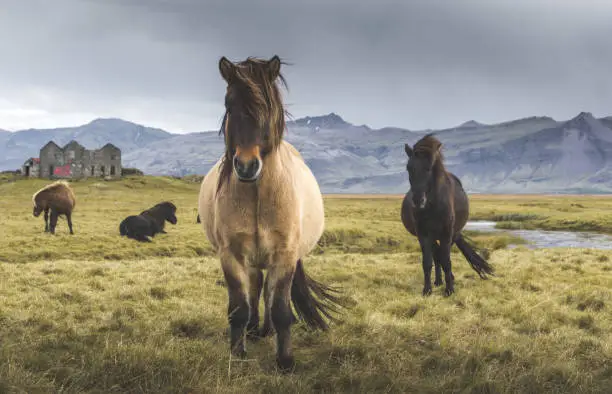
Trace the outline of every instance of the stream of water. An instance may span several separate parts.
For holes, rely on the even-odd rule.
[[[529,248],[554,248],[558,247],[579,248],[589,248],[605,250],[606,249],[612,249],[612,236],[603,234],[583,232],[561,231],[527,230],[513,230],[499,229],[495,228],[495,222],[489,221],[470,221],[465,225],[465,230],[488,232],[505,232],[517,236],[526,240],[528,244],[524,245]]]

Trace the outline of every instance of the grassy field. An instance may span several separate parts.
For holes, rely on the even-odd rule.
[[[31,215],[31,195],[47,182],[39,180],[0,183],[0,352],[0,392],[20,393],[77,392],[95,393],[322,392],[469,392],[476,393],[609,392],[612,382],[612,252],[588,250],[549,250],[505,249],[508,244],[521,241],[507,236],[470,234],[478,244],[491,250],[490,260],[499,274],[497,278],[481,281],[459,254],[453,255],[457,294],[444,299],[438,287],[430,298],[421,297],[422,275],[417,242],[404,230],[399,219],[401,196],[326,196],[327,229],[317,249],[305,260],[306,270],[319,280],[341,286],[356,304],[329,333],[306,333],[299,324],[293,327],[297,371],[288,377],[275,372],[273,338],[248,346],[249,360],[230,364],[226,332],[226,293],[218,260],[212,255],[201,228],[195,223],[198,184],[175,179],[144,177],[112,182],[96,180],[73,183],[78,201],[73,217],[75,236],[69,236],[65,220],[59,220],[56,237],[43,233],[44,221]],[[500,226],[595,230],[612,233],[611,198],[599,197],[475,196],[471,196],[473,219],[500,220]],[[166,199],[178,205],[178,225],[167,225],[168,234],[156,236],[152,244],[140,244],[118,237],[118,224],[125,217]]]

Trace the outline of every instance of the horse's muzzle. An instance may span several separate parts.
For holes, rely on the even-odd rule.
[[[261,174],[263,164],[260,159],[256,157],[246,163],[241,162],[236,155],[233,160],[233,167],[236,175],[239,180],[243,182],[253,182],[257,180]]]
[[[416,208],[417,207],[419,209],[424,209],[427,203],[427,198],[425,194],[424,194],[419,197],[420,198],[415,197],[413,198],[413,202]]]

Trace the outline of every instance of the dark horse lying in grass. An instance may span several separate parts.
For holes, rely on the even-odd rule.
[[[121,223],[119,228],[121,236],[125,236],[143,242],[152,242],[148,237],[153,237],[158,233],[166,233],[164,230],[165,220],[176,225],[177,219],[175,215],[177,207],[171,202],[162,202],[149,209],[142,212],[138,215],[127,216]]]
[[[409,174],[410,188],[403,201],[401,211],[402,222],[407,230],[418,238],[422,253],[422,262],[424,277],[423,295],[428,295],[432,293],[431,280],[432,259],[435,266],[435,285],[440,286],[443,282],[441,276],[443,269],[445,276],[446,287],[444,294],[448,296],[454,293],[454,276],[451,269],[450,252],[454,242],[472,267],[482,279],[494,274],[493,268],[479,255],[475,252],[474,248],[464,237],[461,232],[469,217],[469,200],[460,180],[453,174],[447,171],[444,166],[440,140],[429,134],[419,140],[412,148],[405,143],[405,151],[409,158],[407,168]]]
[[[32,198],[33,204],[33,216],[38,217],[44,210],[45,231],[54,234],[59,215],[65,215],[69,228],[70,234],[74,234],[72,226],[71,215],[76,203],[75,195],[69,184],[64,181],[56,181],[44,187],[35,193]],[[50,223],[49,220],[49,210],[50,212]]]

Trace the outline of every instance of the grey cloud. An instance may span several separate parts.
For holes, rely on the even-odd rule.
[[[176,124],[178,129],[216,129],[222,105],[223,83],[217,72],[217,60],[222,54],[236,61],[251,55],[268,57],[277,54],[295,64],[284,70],[289,82],[288,105],[295,116],[312,115],[309,111],[338,112],[348,120],[378,127],[392,125],[412,128],[447,127],[472,118],[486,122],[542,114],[565,119],[584,109],[605,116],[612,106],[612,83],[608,75],[612,61],[606,38],[612,36],[612,6],[600,1],[466,1],[299,1],[89,0],[22,1],[6,0],[0,18],[0,50],[10,60],[0,63],[0,98],[80,112],[135,114],[148,124]],[[54,92],[51,106],[24,94],[29,90]]]

